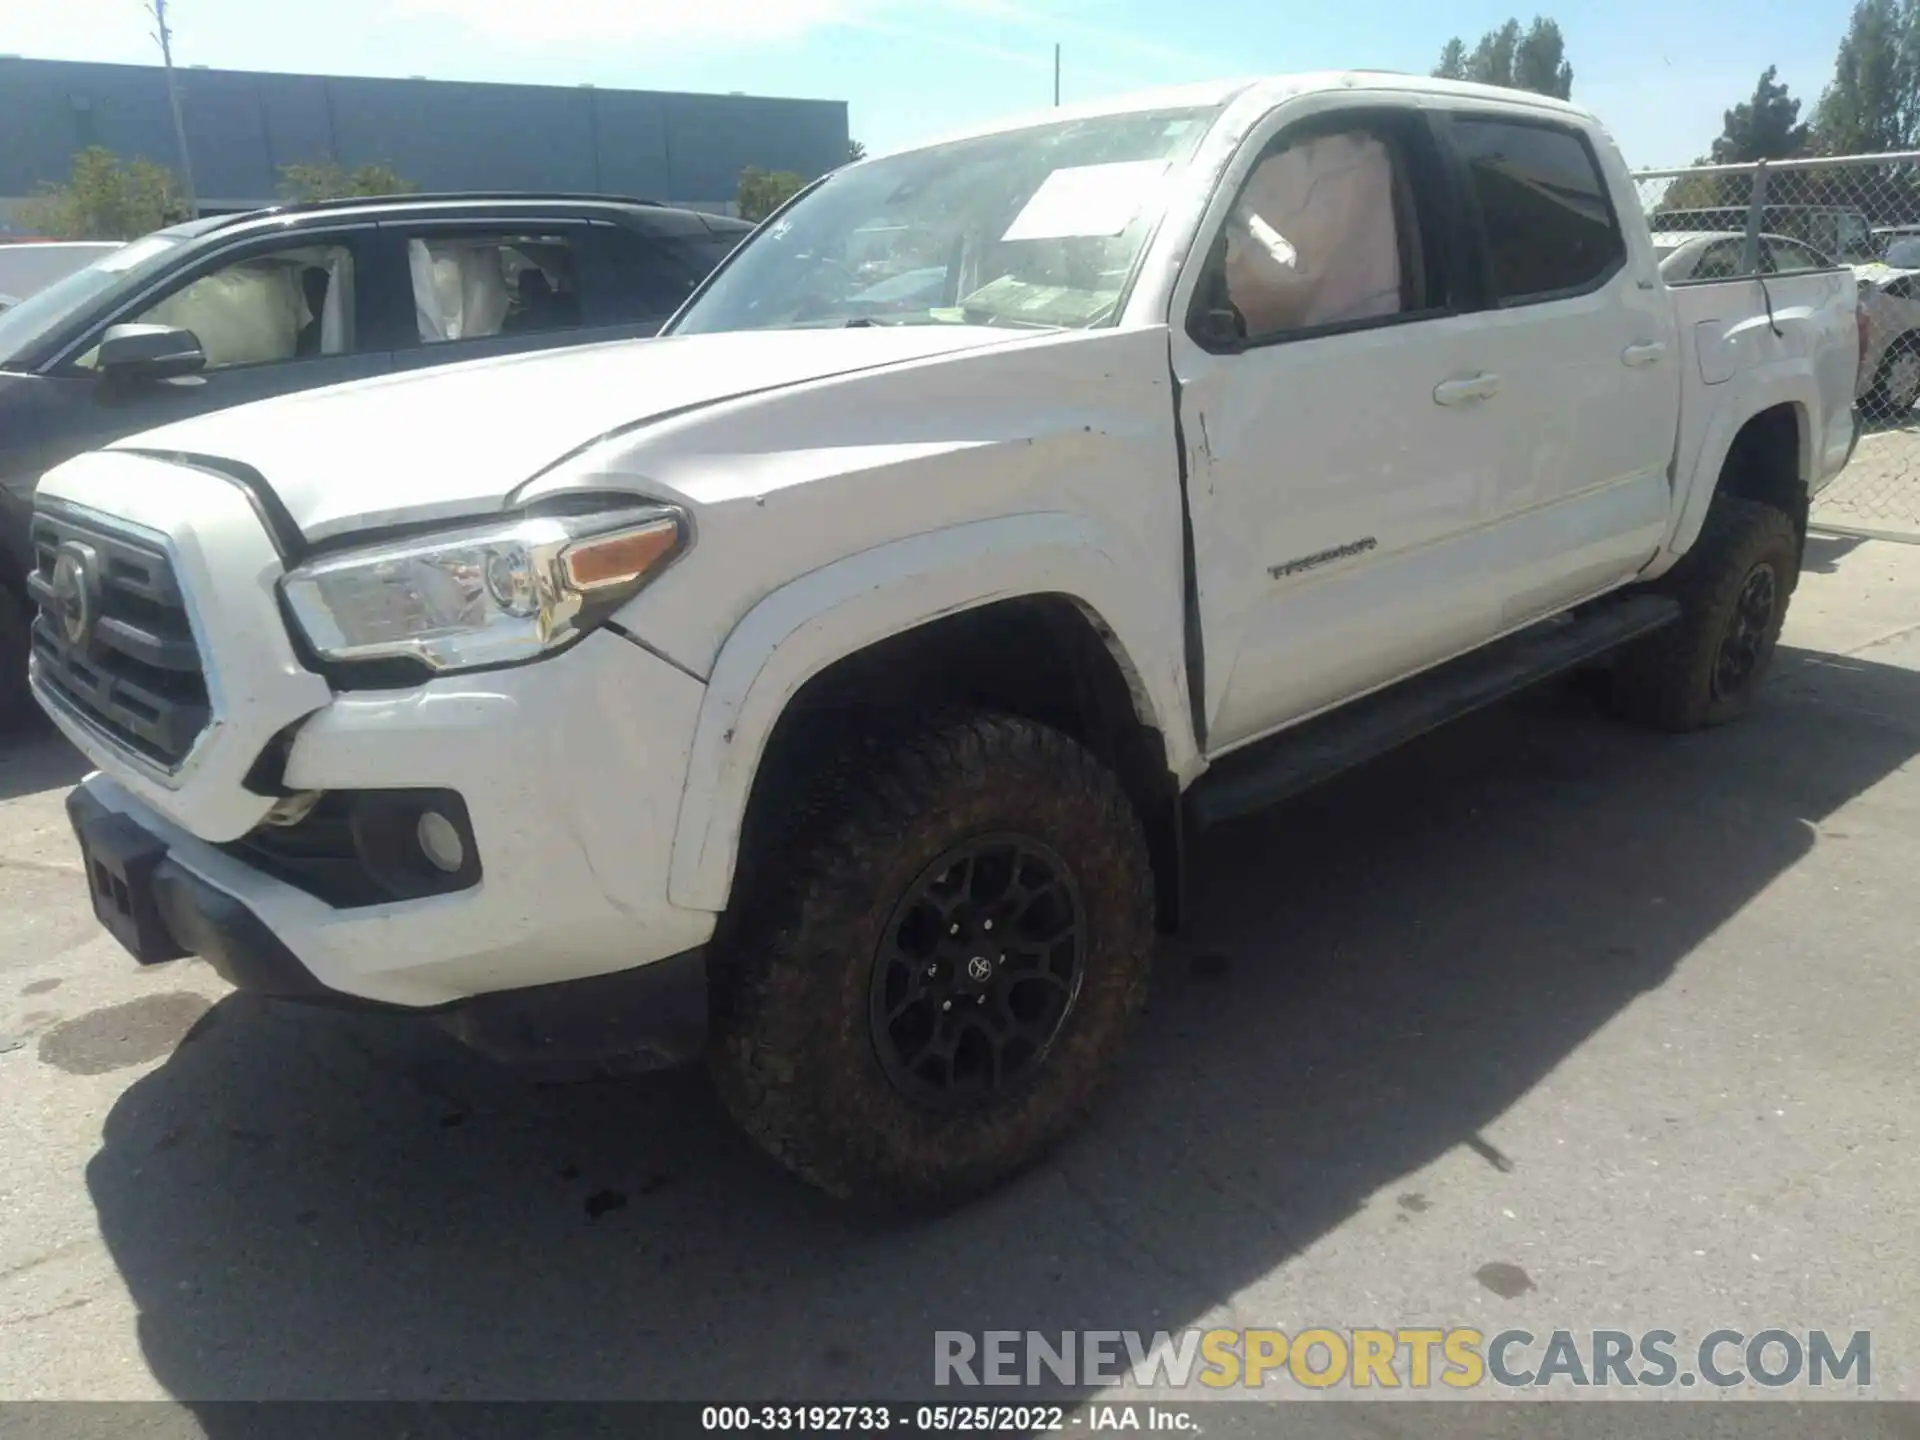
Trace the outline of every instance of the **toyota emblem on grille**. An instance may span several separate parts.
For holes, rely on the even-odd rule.
[[[49,584],[53,620],[70,646],[83,647],[89,643],[97,618],[99,577],[98,557],[92,547],[76,541],[65,541],[58,548]]]

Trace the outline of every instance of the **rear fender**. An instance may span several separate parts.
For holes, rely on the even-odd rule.
[[[1681,426],[1675,453],[1673,522],[1666,543],[1643,574],[1650,579],[1670,568],[1696,542],[1735,439],[1749,420],[1774,406],[1791,406],[1798,433],[1797,471],[1802,487],[1810,494],[1846,464],[1856,437],[1852,409],[1857,367],[1857,282],[1850,271],[1839,269],[1782,276],[1677,285],[1670,290],[1681,335]]]
[[[1698,428],[1682,424],[1681,451],[1676,458],[1676,492],[1673,524],[1663,549],[1641,576],[1650,580],[1670,569],[1698,538],[1732,446],[1746,422],[1765,411],[1781,405],[1792,407],[1798,435],[1797,473],[1803,486],[1810,486],[1816,465],[1813,443],[1816,416],[1822,413],[1819,387],[1808,364],[1789,360],[1737,374],[1725,384],[1689,390],[1702,406],[1711,405],[1710,413]]]

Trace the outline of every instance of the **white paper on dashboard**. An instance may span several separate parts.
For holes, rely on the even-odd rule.
[[[1063,168],[1050,173],[1000,238],[1004,241],[1116,236],[1123,232],[1149,198],[1167,170],[1166,160],[1145,160]]]

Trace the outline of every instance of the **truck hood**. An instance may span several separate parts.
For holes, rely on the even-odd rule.
[[[479,361],[391,376],[246,405],[142,433],[114,443],[114,449],[185,455],[247,467],[266,482],[309,542],[394,524],[484,513],[552,464],[609,434],[741,396],[1008,341],[1008,332],[971,327],[915,327],[741,332],[618,342]]]

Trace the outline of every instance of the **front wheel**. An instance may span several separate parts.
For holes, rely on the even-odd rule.
[[[804,1179],[838,1196],[881,1205],[947,1203],[981,1191],[1034,1160],[1081,1120],[1114,1064],[1144,996],[1152,945],[1152,884],[1144,834],[1114,776],[1068,736],[1025,719],[979,713],[933,725],[913,737],[849,757],[764,878],[731,915],[715,948],[712,1070],[724,1104],[756,1143]]]

